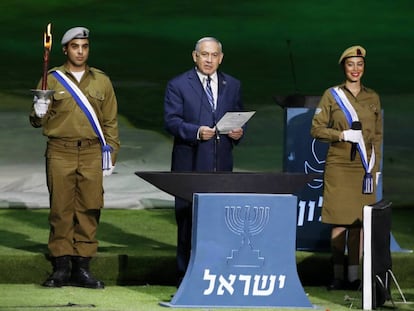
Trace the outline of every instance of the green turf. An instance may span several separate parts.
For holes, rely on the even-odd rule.
[[[132,210],[104,209],[102,213],[101,222],[98,233],[99,247],[99,253],[92,263],[92,270],[109,285],[139,285],[143,284],[160,285],[174,285],[175,276],[175,246],[176,228],[173,209]],[[0,209],[0,283],[31,283],[40,284],[50,273],[50,264],[46,261],[48,230],[47,219],[48,209],[27,210],[23,209]],[[328,253],[297,252],[296,256],[299,274],[303,284],[313,286],[323,286],[329,281],[331,268]],[[393,235],[403,249],[414,249],[412,218],[414,217],[414,209],[402,208],[393,209],[392,229]],[[393,253],[394,271],[402,286],[409,287],[414,286],[414,263],[412,253]]]
[[[93,290],[68,287],[57,289],[46,289],[39,285],[47,276],[50,271],[50,266],[46,259],[47,223],[48,209],[0,209],[0,294],[0,310],[117,310],[121,311],[136,310],[166,310],[158,304],[169,300],[175,292],[174,282],[175,262],[175,227],[173,209],[132,210],[104,209],[98,234],[100,245],[98,256],[92,261],[91,269],[95,275],[105,281],[107,287],[103,290]],[[298,272],[311,303],[321,310],[347,310],[352,305],[353,310],[361,307],[361,293],[347,291],[329,292],[324,288],[329,274],[329,255],[306,252],[297,252]],[[393,253],[393,270],[408,302],[414,301],[414,264],[411,254]],[[393,234],[403,248],[414,249],[411,220],[414,213],[414,209],[401,208],[393,210]],[[414,310],[412,304],[401,304],[401,298],[393,285],[393,300],[398,303],[398,310]],[[196,308],[196,310],[215,310],[218,308]],[[250,308],[238,309],[231,308],[227,310],[254,310]],[[276,308],[264,308],[260,310],[279,310]],[[294,308],[288,310],[304,310]]]
[[[0,285],[1,296],[0,297],[0,310],[22,311],[45,310],[63,310],[82,311],[86,310],[107,311],[136,311],[169,310],[164,307],[159,305],[160,302],[169,301],[171,296],[175,291],[175,287],[149,286],[134,286],[124,287],[114,286],[108,287],[103,290],[93,290],[68,287],[57,289],[46,289],[36,285]],[[306,287],[305,290],[308,295],[310,301],[314,306],[316,310],[328,310],[337,311],[361,308],[361,297],[359,293],[343,291],[330,292],[328,297],[326,290],[314,287]],[[402,304],[401,298],[397,292],[393,292],[392,296],[399,310],[413,310],[414,306],[410,303],[406,304]],[[277,310],[285,310],[298,311],[311,310],[308,308],[261,308],[259,309],[264,311]],[[240,310],[259,310],[252,308],[226,308],[225,310],[233,311]],[[405,298],[413,298],[414,291],[404,291]],[[194,308],[193,310],[220,310],[220,308]],[[390,310],[391,303],[388,301],[386,306],[378,310]],[[16,291],[22,293],[21,299],[16,300],[15,295]],[[187,308],[175,308],[171,310],[190,310]]]

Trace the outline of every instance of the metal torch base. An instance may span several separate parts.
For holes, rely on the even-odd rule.
[[[35,89],[31,89],[32,94],[37,97],[43,99],[50,99],[50,97],[52,97],[55,92],[54,90],[49,90]]]

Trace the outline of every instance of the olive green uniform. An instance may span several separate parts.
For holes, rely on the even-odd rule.
[[[376,92],[363,86],[360,92],[355,98],[343,83],[340,87],[354,108],[362,125],[362,132],[369,160],[371,156],[372,146],[374,146],[376,162],[372,172],[374,179],[374,194],[362,194],[362,184],[365,171],[358,151],[354,161],[350,161],[351,143],[339,140],[341,132],[350,128],[343,112],[333,97],[329,89],[324,92],[312,121],[311,135],[319,140],[330,143],[326,160],[324,175],[324,185],[322,215],[322,222],[330,224],[343,225],[350,225],[362,220],[362,210],[364,205],[373,204],[376,200],[376,172],[378,172],[381,159],[381,148],[383,133],[381,108],[380,99]]]
[[[56,257],[68,255],[73,256],[91,257],[96,254],[98,243],[96,239],[96,232],[103,200],[102,146],[87,117],[67,90],[49,72],[47,84],[49,89],[55,90],[47,114],[42,118],[38,118],[33,109],[30,115],[30,121],[33,127],[42,127],[44,135],[48,137],[46,153],[46,162],[47,184],[50,196],[50,211],[49,215],[50,233],[48,246],[52,256]],[[73,76],[64,65],[51,70],[59,70],[68,76],[79,88],[85,95],[95,111],[105,137],[106,143],[112,147],[111,156],[114,165],[120,145],[118,133],[117,112],[117,102],[111,81],[103,72],[95,68],[87,67],[80,83]]]

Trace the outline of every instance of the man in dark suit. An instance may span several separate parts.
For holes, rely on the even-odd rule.
[[[199,172],[232,171],[233,167],[232,147],[243,137],[243,128],[235,128],[227,134],[219,134],[214,126],[227,111],[242,111],[241,88],[240,81],[217,70],[223,59],[222,45],[218,40],[212,37],[204,37],[198,41],[192,54],[195,67],[188,71],[174,78],[167,84],[164,102],[164,116],[165,128],[174,138],[174,142],[172,154],[172,171]],[[191,248],[192,210],[191,203],[176,197],[175,202],[175,210],[177,226],[177,280],[179,285],[185,273],[189,260]]]

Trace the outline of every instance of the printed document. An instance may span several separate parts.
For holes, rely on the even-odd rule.
[[[232,130],[237,128],[241,128],[255,113],[257,111],[251,111],[247,112],[228,112],[220,119],[216,125],[217,130],[221,134],[227,134]]]

